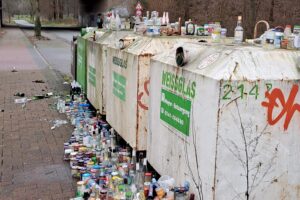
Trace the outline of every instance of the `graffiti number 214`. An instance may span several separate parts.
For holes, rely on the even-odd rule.
[[[224,94],[222,98],[222,100],[231,100],[232,98],[232,94],[239,93],[239,97],[242,99],[244,99],[247,94],[250,96],[254,96],[256,100],[257,98],[258,100],[259,92],[259,88],[258,84],[255,84],[250,90],[248,94],[246,91],[247,90],[244,84],[241,84],[236,87],[236,89],[230,84],[225,84],[223,87]],[[272,88],[272,84],[268,83],[266,84],[267,90],[268,91],[270,91]]]

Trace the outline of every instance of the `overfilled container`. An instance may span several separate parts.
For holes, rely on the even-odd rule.
[[[148,129],[148,113],[149,107],[148,103],[149,97],[149,87],[150,79],[149,74],[151,57],[174,47],[174,45],[184,41],[188,41],[192,39],[174,37],[141,37],[123,50],[115,46],[108,46],[108,69],[106,78],[108,86],[107,87],[107,120],[111,125],[130,145],[130,146],[139,150],[146,150]]]
[[[104,93],[104,89],[106,82],[105,78],[104,73],[107,67],[107,46],[111,44],[118,44],[120,39],[132,33],[132,31],[108,31],[101,36],[100,35],[96,41],[88,40],[87,43],[87,96],[92,105],[97,109],[98,109],[101,114],[105,115],[106,97]]]
[[[77,61],[76,66],[77,64],[76,71],[76,79],[75,79],[80,85],[82,90],[86,92],[87,85],[86,74],[86,49],[87,51],[86,47],[87,39],[92,36],[93,33],[88,33],[83,36],[79,36],[77,39]]]
[[[282,195],[290,199],[299,199],[300,170],[300,136],[299,132],[300,102],[299,86],[300,70],[300,51],[275,50],[269,51],[258,47],[215,45],[190,44],[182,45],[184,50],[189,50],[191,55],[188,63],[181,67],[177,67],[175,57],[176,49],[156,56],[151,60],[150,82],[149,125],[147,148],[147,158],[151,165],[161,174],[165,174],[176,177],[176,181],[190,180],[192,190],[196,195],[196,199],[276,199]]]

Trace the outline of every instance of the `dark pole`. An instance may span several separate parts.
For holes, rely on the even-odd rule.
[[[0,28],[1,28],[3,23],[2,20],[2,0],[0,0]]]

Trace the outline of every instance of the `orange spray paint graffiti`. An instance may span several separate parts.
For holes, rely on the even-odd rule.
[[[146,93],[147,96],[149,96],[149,89],[148,89],[150,82],[150,80],[146,80],[148,81],[145,81],[144,86],[144,92],[139,93],[138,98],[138,104],[142,109],[146,110],[150,109],[148,108],[148,104],[147,106],[146,104],[142,102],[142,99],[145,93]]]
[[[270,125],[274,125],[279,121],[285,116],[284,126],[284,130],[287,130],[292,119],[296,111],[300,112],[300,104],[295,103],[296,96],[298,92],[299,88],[299,86],[294,84],[289,95],[288,99],[286,101],[283,92],[278,88],[273,89],[271,93],[270,92],[266,92],[266,97],[269,101],[262,102],[262,106],[267,108],[267,118],[268,122]],[[280,108],[277,102],[279,101],[280,102],[282,109],[276,117],[273,117],[273,113],[275,108]]]

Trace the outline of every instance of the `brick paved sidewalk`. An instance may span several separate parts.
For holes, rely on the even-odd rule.
[[[22,200],[31,199],[36,200],[40,199],[44,200],[49,199],[57,200],[62,199],[68,199],[74,196],[75,192],[75,183],[70,174],[69,166],[63,160],[63,144],[70,136],[73,129],[69,123],[51,131],[51,120],[60,119],[66,119],[64,115],[59,113],[51,107],[57,100],[53,98],[28,102],[24,109],[21,104],[14,104],[15,94],[19,92],[24,93],[29,98],[34,95],[44,94],[48,92],[67,92],[67,88],[62,85],[63,81],[57,74],[47,68],[35,68],[23,70],[18,67],[18,72],[14,73],[9,70],[0,68],[0,200]],[[33,83],[34,80],[43,80],[47,83]],[[24,49],[19,51],[24,52]]]

